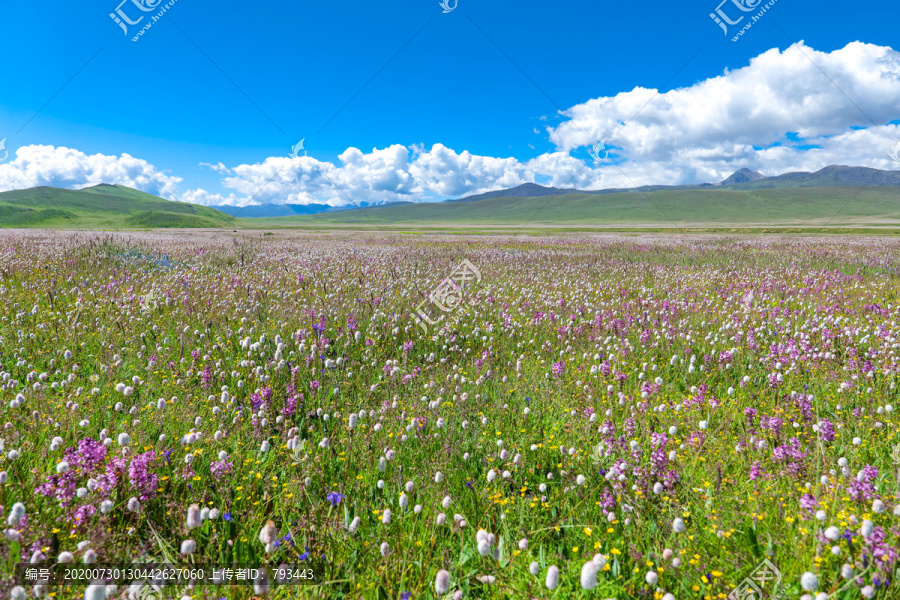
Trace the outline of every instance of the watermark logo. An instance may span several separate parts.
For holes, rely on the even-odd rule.
[[[722,30],[724,35],[729,35],[728,27],[740,24],[744,19],[746,15],[740,15],[740,13],[732,13],[740,16],[733,21],[722,7],[729,2],[741,12],[747,13],[759,10],[756,15],[751,15],[750,19],[732,39],[732,41],[736,41],[754,24],[759,20],[762,16],[777,0],[770,0],[766,4],[761,6],[762,0],[723,0],[709,16]]]
[[[900,442],[893,449],[891,455],[890,455],[894,463],[895,464],[900,465]]]
[[[600,162],[605,159],[609,158],[609,153],[606,147],[602,141],[597,144],[593,145],[591,150],[588,151],[588,153],[593,159],[595,164]]]
[[[442,312],[453,312],[461,305],[463,287],[469,282],[474,280],[476,284],[481,282],[482,276],[480,272],[474,264],[467,260],[463,260],[451,274],[446,278],[429,294],[428,299],[419,304],[416,308],[417,325],[422,328],[423,332],[427,332],[428,328],[425,323],[436,326],[437,322],[429,318],[428,314],[422,309],[423,305],[430,301]]]
[[[158,585],[144,582],[136,582],[131,585],[127,597],[131,600],[165,600],[162,587]]]
[[[750,309],[752,305],[755,298],[754,292],[750,289],[745,295],[742,300],[742,303],[745,308]]]
[[[162,0],[123,0],[116,8],[114,12],[109,15],[114,21],[118,25],[123,29],[123,35],[128,35],[128,25],[138,25],[145,17],[140,15],[136,20],[132,20],[121,7],[130,2],[139,10],[146,13],[155,10]]]
[[[900,142],[897,142],[892,148],[889,155],[892,161],[900,163]],[[2,148],[2,144],[0,144],[0,148]]]
[[[306,138],[303,138],[295,145],[291,149],[290,156],[295,159],[299,157],[299,152],[303,150],[303,156],[307,156],[307,152],[304,150],[303,145]]]
[[[0,164],[6,161],[8,157],[8,152],[5,148],[6,137],[0,140]]]
[[[122,30],[124,35],[129,35],[129,26],[137,26],[149,16],[149,20],[142,27],[130,40],[136,43],[150,27],[151,28],[178,0],[170,0],[166,3],[162,4],[164,0],[123,0],[109,16]],[[155,15],[146,15],[140,13],[148,13],[158,11]]]
[[[774,589],[778,587],[782,579],[781,572],[770,560],[766,559],[757,566],[750,575],[743,580],[728,596],[727,600],[763,600],[767,599],[778,600],[786,594],[787,588],[781,589],[776,596]]]
[[[452,5],[450,4],[450,0],[443,0],[438,4],[444,9],[443,14],[449,13],[456,9],[458,4],[458,0],[453,0]]]
[[[146,295],[141,297],[141,311],[148,312],[158,307],[158,301],[153,291],[151,291]]]

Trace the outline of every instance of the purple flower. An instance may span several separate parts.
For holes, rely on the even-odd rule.
[[[231,474],[234,465],[231,461],[224,460],[220,461],[215,461],[211,462],[210,467],[211,474],[217,479],[220,479]]]
[[[225,521],[229,522],[232,520],[232,516],[230,511],[224,513],[223,518]]]
[[[211,387],[214,378],[212,368],[207,366],[203,370],[201,374],[201,387],[208,388],[206,387]]]
[[[345,496],[337,492],[329,492],[325,498],[330,502],[332,506],[336,506],[340,504],[341,500],[345,499]]]
[[[149,471],[150,464],[155,458],[155,454],[152,450],[133,457],[128,469],[128,475],[131,483],[140,493],[139,500],[144,501],[155,498],[158,481],[158,476]]]
[[[563,361],[553,363],[552,367],[552,371],[554,378],[558,378],[562,376],[565,372],[565,362]]]

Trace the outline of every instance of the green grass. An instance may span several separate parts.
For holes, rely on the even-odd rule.
[[[106,184],[80,190],[75,190],[41,187],[0,193],[0,227],[29,227],[79,229],[96,228],[111,229],[156,228],[216,228],[230,225],[236,219],[213,208],[168,200],[123,186],[111,186]]]
[[[556,233],[608,231],[707,233],[788,233],[807,234],[830,233],[896,235],[900,228],[900,187],[839,188],[835,187],[728,190],[670,190],[650,193],[580,194],[519,198],[497,198],[471,202],[429,203],[291,217],[255,218],[235,218],[209,207],[169,201],[127,187],[102,185],[80,190],[41,188],[0,193],[0,227],[32,227],[74,229],[218,228],[327,230],[348,229],[430,232],[452,231],[459,233],[524,232]]]
[[[687,190],[663,191],[646,194],[633,192],[597,195],[585,194],[568,194],[546,197],[488,199],[474,202],[432,203],[282,218],[242,220],[242,224],[270,227],[317,226],[336,226],[395,227],[408,229],[411,224],[424,227],[489,226],[569,226],[574,228],[646,226],[667,228],[696,227],[800,226],[811,227],[887,224],[900,225],[900,188],[889,187],[849,188],[825,187],[730,191],[726,190]]]
[[[662,600],[647,574],[678,600],[722,599],[765,558],[780,568],[785,599],[797,599],[801,574],[814,572],[829,600],[861,600],[860,590],[839,575],[844,562],[866,583],[892,578],[873,598],[896,600],[895,561],[876,562],[859,532],[869,519],[892,549],[900,542],[898,466],[890,454],[899,441],[896,349],[900,262],[897,240],[673,239],[665,236],[602,240],[483,238],[366,235],[366,244],[324,236],[195,234],[174,236],[37,233],[27,237],[0,231],[2,412],[0,496],[6,533],[0,537],[0,597],[10,598],[12,568],[40,550],[52,563],[69,551],[79,567],[90,549],[100,565],[127,567],[131,561],[173,561],[212,566],[301,564],[314,570],[312,586],[275,588],[266,600],[310,599],[449,600],[433,591],[438,569],[449,571],[451,589],[467,599]],[[423,332],[412,319],[418,305],[466,257],[483,274],[452,313],[425,309],[443,322]],[[190,590],[172,584],[163,597],[250,599],[250,585]],[[579,571],[596,553],[606,556],[595,590],[581,590]],[[108,438],[110,443],[93,462],[76,457],[80,443]],[[47,589],[55,600],[84,599],[84,583]],[[494,533],[499,559],[479,554],[476,531]],[[189,528],[190,505],[216,510],[218,515]],[[884,512],[853,487],[874,466],[867,494],[885,502]],[[818,534],[828,525],[855,535],[823,545]],[[266,549],[259,532],[271,520],[281,544]],[[28,520],[7,527],[12,506],[23,502]],[[543,585],[551,565],[561,572],[557,591]],[[112,485],[90,488],[108,473],[117,474]],[[194,553],[178,554],[184,540],[196,542]],[[218,460],[232,463],[229,473],[212,470]],[[826,418],[834,427],[831,438],[820,432]],[[336,507],[327,496],[333,491],[344,496]],[[617,464],[623,478],[605,477]],[[803,405],[791,391],[810,395]]]

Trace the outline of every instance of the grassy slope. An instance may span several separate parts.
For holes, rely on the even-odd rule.
[[[105,228],[209,227],[220,227],[229,225],[234,222],[233,218],[212,208],[167,200],[123,186],[102,185],[80,190],[72,190],[44,187],[0,193],[0,227]]]
[[[102,185],[82,190],[66,190],[47,187],[0,193],[0,227],[102,228],[106,229],[220,227],[239,225],[246,228],[337,227],[420,227],[532,226],[573,228],[586,227],[706,227],[799,226],[812,227],[831,226],[900,225],[900,187],[834,188],[787,188],[756,190],[683,190],[646,193],[582,194],[522,198],[514,197],[488,199],[474,202],[420,204],[292,217],[236,219],[212,208],[170,201],[126,187]]]
[[[467,203],[439,203],[321,214],[309,216],[246,220],[241,222],[258,227],[352,225],[402,226],[417,225],[488,225],[515,224],[586,226],[625,225],[656,225],[665,227],[674,225],[803,225],[807,226],[881,224],[900,225],[900,188],[889,187],[851,188],[798,188],[732,191],[722,190],[695,190],[655,192],[650,194],[620,193],[603,195],[575,194],[530,198],[496,198]]]

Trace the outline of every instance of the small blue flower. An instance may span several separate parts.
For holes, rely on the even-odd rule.
[[[340,504],[341,500],[345,499],[345,496],[337,492],[329,492],[325,498],[333,505],[331,506],[336,506]]]
[[[230,521],[232,520],[231,511],[224,513],[223,518],[226,521]]]
[[[405,591],[401,593],[400,598],[402,600],[409,600],[411,596],[411,592],[409,591]]]

